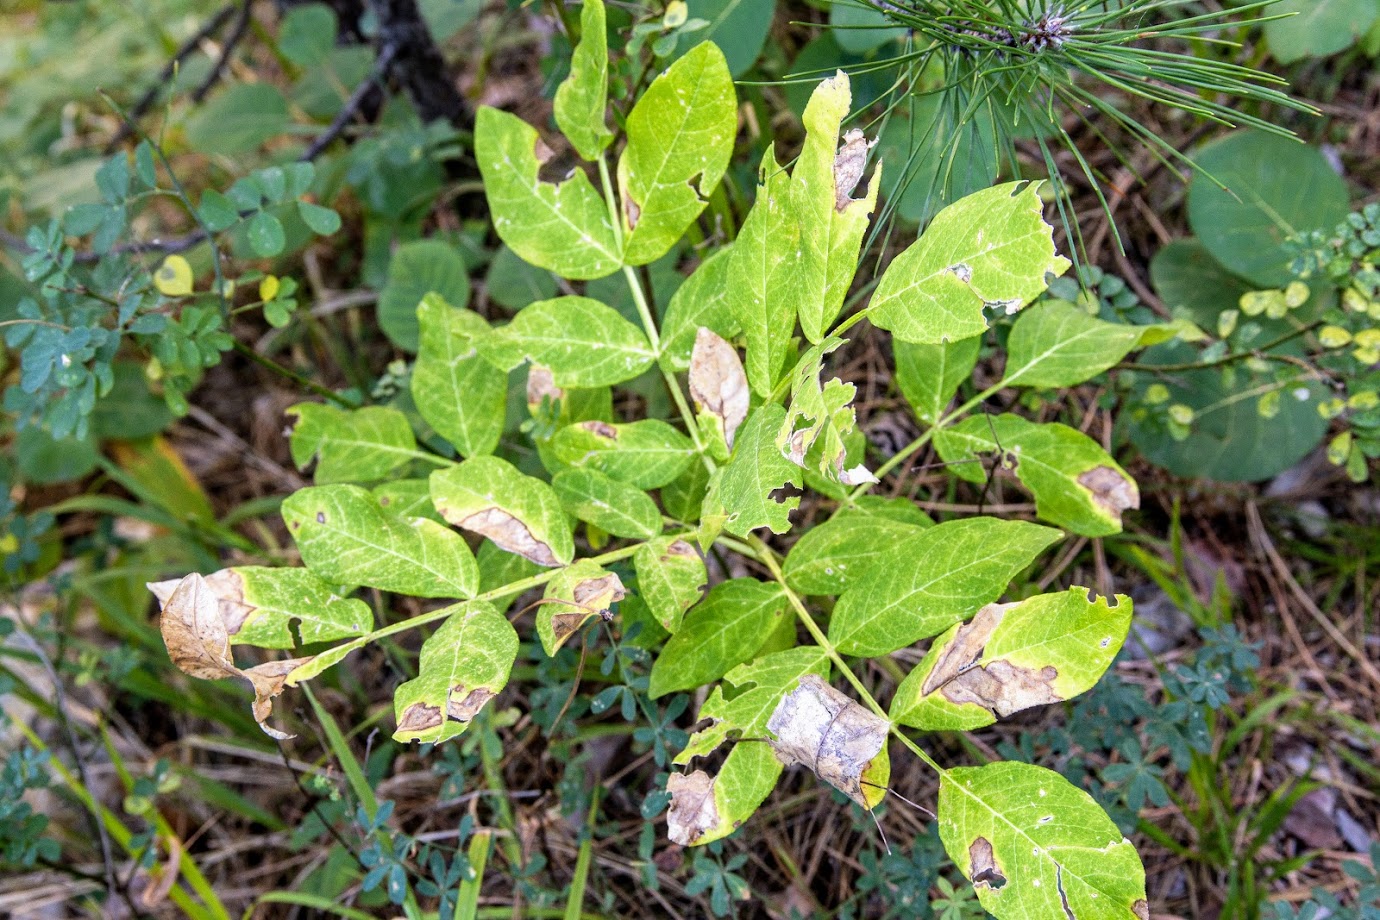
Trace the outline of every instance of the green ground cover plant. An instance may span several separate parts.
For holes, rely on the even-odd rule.
[[[554,111],[571,144],[598,168],[603,194],[577,169],[557,182],[543,180],[540,140],[528,124],[492,108],[478,111],[475,142],[496,232],[527,263],[582,281],[622,273],[640,322],[590,297],[571,295],[532,302],[503,326],[429,296],[418,309],[420,347],[410,386],[418,414],[455,449],[457,460],[420,451],[406,415],[393,408],[295,407],[293,458],[315,465],[315,485],[288,497],[282,509],[305,569],[233,568],[155,586],[172,661],[195,677],[244,677],[255,688],[255,716],[269,733],[270,700],[386,635],[439,623],[422,645],[417,677],[397,687],[395,740],[439,743],[458,736],[508,681],[520,638],[493,601],[544,585],[535,627],[546,655],[615,617],[666,637],[646,677],[650,701],[725,680],[698,712],[710,721],[674,759],[682,765],[734,741],[717,772],[673,772],[667,833],[680,844],[708,844],[741,827],[771,791],[785,763],[803,763],[865,808],[887,793],[889,733],[941,774],[940,836],[990,911],[1017,917],[1061,902],[1145,914],[1141,864],[1118,828],[1060,774],[1022,763],[943,768],[902,729],[972,729],[1031,706],[1072,698],[1092,686],[1117,653],[1131,621],[1129,598],[1104,599],[1077,588],[995,605],[1014,577],[1069,531],[1093,536],[1119,532],[1121,512],[1139,504],[1135,483],[1095,441],[1069,427],[973,413],[987,394],[945,413],[993,313],[1015,314],[1064,271],[1033,184],[1001,184],[950,206],[887,268],[867,309],[838,320],[876,199],[877,176],[857,199],[869,143],[859,132],[839,138],[851,99],[846,75],[822,82],[805,110],[806,143],[789,174],[768,147],[757,201],[732,246],[709,254],[656,321],[636,269],[674,247],[702,209],[732,155],[736,92],[718,46],[700,43],[656,78],[626,117],[627,143],[614,171],[609,169],[603,6],[585,4],[582,40]],[[905,503],[864,500],[875,475],[848,457],[855,387],[824,375],[825,357],[847,344],[841,334],[865,317],[912,350],[913,385],[937,414],[929,433],[891,460],[893,466],[928,442],[981,481],[985,455],[1012,463],[1052,527],[980,516],[937,525]],[[1075,385],[1171,330],[1112,326],[1051,301],[1023,314],[1011,330],[1008,371],[995,387]],[[780,557],[755,532],[787,533],[798,498],[775,499],[774,492],[810,479],[839,498],[839,512]],[[505,425],[508,378],[520,366],[544,480],[493,454]],[[883,709],[844,657],[878,657],[933,636],[932,649]],[[648,374],[660,375],[684,423],[615,417],[609,389]],[[366,604],[341,597],[341,584],[458,602],[375,630]],[[706,552],[739,553],[771,574],[723,581],[703,596]],[[284,649],[346,639],[326,650],[240,669],[229,653],[234,643]],[[603,551],[576,558],[572,518]],[[488,575],[516,566],[549,570],[510,581]],[[827,623],[804,599],[837,596]],[[609,565],[632,558],[636,594]],[[861,703],[826,682],[834,672],[854,686]],[[484,538],[477,561],[461,533]],[[858,531],[892,533],[890,548]],[[724,336],[746,340],[745,360]],[[676,371],[688,367],[688,399]]]

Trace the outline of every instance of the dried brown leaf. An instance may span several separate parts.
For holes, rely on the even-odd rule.
[[[542,404],[545,399],[554,404],[565,396],[564,390],[556,385],[552,371],[545,366],[533,364],[529,367],[526,389],[526,398],[529,408],[534,410]]]
[[[492,507],[468,516],[454,523],[459,527],[479,534],[488,538],[503,550],[522,556],[542,566],[555,567],[561,564],[548,544],[536,538],[525,524],[502,509]],[[439,508],[443,516],[446,509]]]
[[[219,597],[206,578],[196,572],[180,580],[175,588],[164,597],[159,593],[167,588],[164,582],[154,592],[161,602],[160,630],[171,659],[182,672],[201,679],[242,678],[254,687],[255,699],[252,709],[255,718],[265,733],[282,741],[294,736],[272,728],[266,724],[272,709],[272,699],[281,693],[291,672],[311,658],[302,658],[273,661],[246,669],[236,666],[231,655],[228,626]]]
[[[702,327],[698,330],[692,353],[689,374],[689,385],[692,397],[699,409],[712,415],[720,424],[726,444],[731,450],[736,432],[745,419],[749,409],[750,391],[743,365],[735,349],[725,340],[710,329]]]
[[[203,577],[216,598],[220,608],[220,617],[225,624],[228,636],[235,636],[256,608],[244,603],[244,579],[232,568],[226,568]],[[181,579],[173,579],[160,582],[147,583],[147,587],[154,593],[161,605],[165,604],[181,583]]]
[[[984,885],[993,889],[1000,889],[1006,882],[1006,878],[995,862],[994,850],[990,841],[980,836],[975,838],[969,849],[970,866],[969,877],[974,885]]]
[[[1140,508],[1140,497],[1136,483],[1120,471],[1107,466],[1099,466],[1085,472],[1079,476],[1078,483],[1089,490],[1095,503],[1118,520],[1124,510]]]
[[[578,427],[582,428],[604,438],[611,440],[617,440],[619,436],[618,429],[611,424],[601,420],[590,420],[584,422],[578,423]]]
[[[714,779],[701,769],[689,774],[672,773],[666,786],[672,797],[668,815],[668,836],[674,842],[683,846],[691,846],[706,833],[719,825],[719,819],[714,794]]]
[[[799,685],[782,699],[768,721],[767,728],[776,738],[770,742],[778,758],[787,765],[801,764],[866,808],[871,808],[860,780],[873,760],[883,751],[889,726],[886,721],[850,699],[816,675],[808,674],[801,678]]]
[[[986,645],[1006,614],[1016,604],[989,604],[982,608],[971,621],[958,629],[920,689],[925,696],[941,689],[945,698],[956,704],[972,703],[983,707],[1002,719],[1020,710],[1061,701],[1051,685],[1059,673],[1053,666],[1046,666],[1037,671],[1017,666],[1003,659],[994,660],[983,666],[977,666]]]
[[[835,209],[840,212],[844,211],[854,199],[851,194],[861,179],[865,169],[868,153],[876,141],[868,141],[860,129],[851,129],[843,135],[843,145],[836,154],[834,165],[835,190],[836,194]]]

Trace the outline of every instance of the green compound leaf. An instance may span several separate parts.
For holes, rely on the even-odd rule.
[[[1052,770],[1015,762],[997,762],[980,767],[951,769],[941,774],[938,814],[941,842],[960,870],[973,882],[982,907],[1001,920],[1026,920],[1030,918],[1120,918],[1148,920],[1143,866],[1133,846],[1088,794]]]
[[[981,607],[996,600],[1014,577],[1042,551],[1063,537],[1060,531],[1030,523],[981,517],[943,523],[886,548],[861,578],[841,595],[829,626],[829,637],[843,654],[873,657],[884,655],[938,633],[974,614]]]
[[[291,627],[295,620],[303,645],[362,635],[373,627],[373,616],[369,606],[361,600],[344,597],[341,592],[304,568],[244,566],[224,569],[204,577],[205,584],[215,597],[231,643],[269,649],[288,649],[296,646]],[[165,605],[182,580],[176,579],[147,585],[161,603]]]
[[[496,233],[513,251],[530,263],[567,278],[586,280],[607,276],[622,265],[608,207],[580,169],[558,183],[545,181],[539,175],[542,165],[552,156],[534,129],[515,116],[484,105],[476,115],[475,151]]]
[[[290,438],[290,449],[295,464],[302,469],[316,457],[314,480],[318,485],[342,482],[364,482],[382,479],[412,459],[416,452],[416,442],[406,416],[398,410],[385,407],[369,407],[353,410],[344,410],[327,404],[301,403],[288,409],[286,413],[296,419]]]
[[[774,147],[769,146],[762,159],[756,200],[733,245],[728,274],[730,279],[728,303],[747,340],[745,368],[753,392],[766,397],[783,371],[790,347],[800,295],[802,254],[800,232],[790,177],[775,160]]]
[[[982,336],[973,337],[940,344],[919,344],[893,340],[897,384],[919,420],[932,425],[942,418],[960,385],[969,379],[981,351]]]
[[[606,127],[608,53],[605,9],[602,0],[584,0],[581,15],[581,37],[572,54],[569,74],[557,89],[554,101],[554,116],[558,127],[585,160],[596,160],[608,146],[613,137]]]
[[[551,484],[563,506],[572,515],[613,536],[647,539],[661,533],[661,514],[654,501],[642,490],[614,479],[595,469],[568,469],[555,474]]]
[[[857,387],[836,377],[826,382],[821,381],[823,358],[845,343],[842,339],[831,337],[805,351],[792,374],[791,404],[776,437],[776,447],[795,465],[817,472],[829,480],[851,485],[875,480],[863,465],[845,470],[846,450],[845,438],[855,429],[855,415],[852,404]]]
[[[1012,413],[998,416],[973,416],[950,428],[935,433],[935,449],[957,475],[971,482],[984,482],[990,473],[979,455],[998,454],[1002,466],[1012,465],[1016,476],[1035,498],[1039,517],[1084,536],[1105,536],[1121,532],[1123,511],[1140,507],[1138,485],[1095,441],[1075,429],[1056,423],[1034,423]]]
[[[507,552],[518,554],[540,565],[551,567],[569,564],[574,554],[570,524],[556,494],[548,484],[520,472],[508,462],[493,456],[471,458],[458,466],[434,471],[430,478],[431,496],[436,509],[452,525],[488,538]]]
[[[266,258],[280,254],[286,246],[286,234],[281,221],[275,216],[265,211],[260,211],[251,218],[246,227],[248,241],[255,255]]]
[[[445,522],[436,511],[430,496],[429,482],[426,478],[397,480],[384,483],[370,490],[382,507],[391,514],[403,517],[423,517],[445,525]]]
[[[848,75],[841,71],[817,86],[802,116],[808,134],[792,175],[803,255],[798,312],[802,329],[809,342],[818,343],[841,309],[858,264],[858,256],[881,181],[880,166],[871,177],[865,198],[853,199],[852,192],[862,178],[870,145],[860,130],[849,130],[839,148],[841,124],[850,113],[851,95]]]
[[[1065,301],[1052,299],[1038,304],[1023,312],[1015,322],[1007,343],[1008,357],[1003,383],[1008,386],[1065,387],[1080,384],[1113,367],[1132,351],[1174,338],[1176,329],[1168,324],[1137,326],[1106,322]]]
[[[679,630],[684,613],[700,600],[702,591],[707,582],[707,572],[703,559],[693,546],[678,537],[663,537],[648,542],[639,547],[634,555],[638,592],[656,620],[668,632],[674,634]]]
[[[596,387],[617,384],[633,379],[652,366],[656,356],[643,332],[611,308],[597,301],[582,296],[566,296],[533,303],[519,312],[509,325],[500,327],[476,343],[482,356],[506,372],[527,359],[549,369],[558,387]]]
[[[421,645],[418,676],[397,687],[394,699],[397,728],[393,735],[395,741],[438,743],[462,734],[479,710],[506,686],[519,646],[519,638],[513,627],[492,605],[478,600],[455,605],[453,614]]]
[[[689,367],[692,352],[700,327],[707,328],[729,341],[741,333],[741,327],[729,302],[732,244],[728,244],[711,254],[674,293],[667,308],[661,331],[661,361],[664,367],[674,371],[686,371]]]
[[[1035,183],[1012,181],[962,198],[939,213],[919,240],[890,262],[874,294],[866,314],[871,322],[904,341],[931,345],[974,337],[988,329],[987,310],[1015,313],[1047,288],[1046,274],[1061,275],[1071,264],[1055,252],[1051,226],[1042,219],[1043,206]]]
[[[557,461],[568,466],[593,468],[615,479],[641,489],[659,488],[675,480],[695,458],[692,441],[666,423],[653,418],[626,424],[612,424],[598,420],[581,422],[561,429],[552,440],[552,450]]]
[[[704,520],[722,520],[724,529],[737,536],[746,536],[751,530],[766,526],[774,533],[783,533],[790,529],[790,512],[799,506],[799,496],[777,501],[770,496],[788,483],[800,488],[802,471],[776,448],[775,437],[786,419],[786,409],[771,403],[754,409],[737,433],[733,451],[728,462],[713,473],[702,507]]]
[[[898,542],[918,534],[927,526],[854,511],[846,511],[826,522],[810,529],[793,545],[785,561],[783,573],[789,585],[801,594],[824,596],[838,595],[858,581],[883,551]]]
[[[723,176],[732,154],[737,128],[737,97],[723,54],[713,43],[701,43],[657,77],[627,118],[627,145],[617,166],[624,232],[623,261],[629,265],[643,265],[663,256],[704,209],[709,195]]]
[[[551,656],[590,619],[595,617],[612,618],[610,608],[625,597],[626,592],[618,576],[607,571],[591,560],[581,559],[561,570],[548,584],[536,617],[538,636],[547,655]]]
[[[718,773],[713,779],[698,770],[687,786],[688,777],[673,777],[675,786],[680,789],[672,803],[671,838],[682,845],[702,845],[731,834],[754,813],[774,787],[783,768],[768,745],[750,740],[733,746]],[[827,678],[829,663],[824,650],[813,646],[792,649],[767,655],[733,669],[723,680],[736,691],[732,700],[725,700],[723,685],[716,687],[699,711],[697,721],[712,720],[711,725],[692,736],[686,748],[674,759],[676,764],[687,764],[694,757],[712,753],[733,733],[739,739],[767,739],[766,723],[783,698],[806,673]],[[699,786],[709,790],[697,809],[686,808],[693,795],[683,791]]]
[[[476,341],[490,333],[487,321],[473,312],[454,308],[438,297],[426,296],[416,311],[420,330],[420,348],[411,379],[411,392],[418,411],[422,418],[465,457],[492,453],[498,445],[506,421],[507,375],[477,354]]]
[[[1114,606],[1078,586],[1065,592],[1039,595],[1015,604],[991,604],[981,609],[968,624],[957,625],[935,640],[923,661],[900,683],[890,708],[891,720],[923,730],[970,730],[988,725],[1026,708],[1068,700],[1091,689],[1110,665],[1126,638],[1132,615],[1131,599],[1118,595]]]
[[[420,305],[430,293],[457,308],[464,308],[470,300],[470,281],[466,263],[455,246],[439,240],[418,240],[405,243],[398,247],[389,261],[387,282],[379,295],[377,314],[379,324],[392,342],[408,352],[418,351],[419,339],[418,313]]]
[[[1207,144],[1194,158],[1201,170],[1191,182],[1188,197],[1188,218],[1194,233],[1215,259],[1232,272],[1263,288],[1281,287],[1295,278],[1289,268],[1294,255],[1284,244],[1295,234],[1318,229],[1330,230],[1347,216],[1349,198],[1346,181],[1335,172],[1320,151],[1289,138],[1256,130],[1242,130]]]
[[[425,518],[405,518],[386,512],[370,492],[350,484],[302,489],[283,502],[282,515],[307,567],[322,579],[335,584],[364,585],[416,597],[470,598],[477,592],[478,572],[473,556],[463,538],[447,528]]]
[[[780,586],[761,582],[751,578],[736,578],[717,584],[703,600],[686,615],[681,627],[668,641],[652,667],[648,692],[653,699],[673,691],[693,689],[718,679],[736,666],[752,659],[787,611],[787,599]]]

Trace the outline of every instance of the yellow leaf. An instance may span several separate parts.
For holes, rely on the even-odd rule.
[[[280,288],[280,283],[278,278],[273,275],[268,275],[260,281],[259,288],[259,296],[260,300],[266,303],[274,300]]]
[[[180,255],[168,255],[154,275],[154,283],[159,292],[166,296],[173,297],[185,296],[193,292],[193,274],[189,262]]]

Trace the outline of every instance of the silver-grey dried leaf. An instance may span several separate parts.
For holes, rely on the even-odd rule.
[[[698,770],[688,774],[673,773],[668,779],[667,788],[672,797],[668,813],[668,837],[674,842],[683,846],[691,846],[707,832],[717,827],[720,821],[714,795],[714,778],[705,772]]]
[[[855,702],[816,675],[808,674],[801,678],[799,685],[782,699],[768,721],[767,727],[774,737],[770,743],[778,758],[787,765],[802,764],[865,808],[870,808],[860,780],[870,764],[883,751],[889,727],[888,722]]]
[[[835,191],[836,195],[835,206],[836,210],[842,213],[853,200],[852,193],[861,179],[864,172],[869,151],[876,144],[876,140],[868,140],[860,129],[851,129],[843,135],[843,144],[836,155],[834,165]]]

